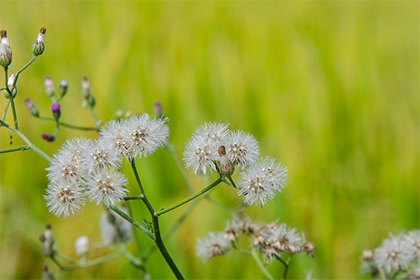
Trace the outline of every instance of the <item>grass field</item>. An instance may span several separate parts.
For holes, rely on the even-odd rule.
[[[81,107],[80,83],[83,76],[88,76],[97,103],[96,114],[105,121],[112,119],[115,111],[120,108],[136,113],[151,112],[154,100],[161,100],[166,114],[170,119],[171,138],[180,159],[186,142],[195,128],[207,121],[229,121],[232,129],[240,129],[252,133],[259,142],[261,154],[277,157],[289,170],[288,184],[284,191],[262,209],[257,206],[247,208],[246,213],[261,224],[278,220],[305,232],[307,239],[316,243],[315,257],[297,256],[291,265],[290,279],[304,278],[304,271],[312,270],[314,279],[350,279],[367,278],[359,272],[361,251],[367,247],[377,247],[388,234],[419,228],[419,126],[420,28],[419,3],[413,1],[222,1],[0,1],[0,28],[8,31],[9,42],[13,50],[13,65],[18,69],[31,58],[30,48],[41,26],[47,27],[45,53],[21,76],[16,100],[21,130],[37,145],[51,155],[70,137],[83,136],[95,138],[97,134],[63,129],[54,143],[42,142],[40,133],[53,131],[54,124],[32,118],[22,103],[25,97],[30,97],[45,116],[49,114],[49,101],[43,90],[43,76],[50,75],[57,86],[61,79],[68,79],[69,91],[62,104],[62,121],[92,126],[89,112]],[[38,238],[47,222],[52,224],[57,244],[62,251],[73,255],[73,242],[79,235],[87,235],[93,243],[101,241],[97,225],[103,208],[89,204],[78,216],[57,219],[49,213],[42,197],[47,185],[46,172],[47,162],[31,151],[1,154],[1,192],[0,209],[1,240],[0,279],[33,279],[41,277],[41,265],[46,262],[53,271],[57,268],[45,258]],[[167,246],[187,279],[255,279],[264,277],[251,258],[234,252],[204,264],[194,256],[195,239],[210,231],[223,230],[230,214],[204,198],[180,227],[167,241]],[[167,151],[161,149],[152,156],[137,162],[146,191],[156,208],[167,206],[189,195],[181,177]],[[122,258],[91,268],[61,274],[63,279],[117,279],[138,277],[139,273]],[[233,211],[242,202],[233,189],[221,185],[210,193],[211,197]],[[172,273],[156,251],[146,265],[156,279],[173,278]],[[213,176],[199,177],[188,171],[187,175],[195,190],[201,189]],[[161,218],[163,232],[183,211],[184,207]],[[133,206],[138,220],[150,217],[139,202]],[[1,128],[1,148],[10,147],[8,130]],[[279,279],[283,269],[279,263],[267,267]],[[146,236],[142,236],[144,251],[152,244]],[[92,251],[92,256],[98,256],[107,250],[100,249]],[[12,145],[22,145],[22,141],[15,135]],[[130,187],[135,194],[134,180],[130,174]],[[133,243],[130,249],[136,255],[136,247]],[[12,122],[11,113],[6,120]]]

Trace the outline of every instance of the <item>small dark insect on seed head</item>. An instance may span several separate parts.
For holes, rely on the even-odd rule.
[[[218,150],[219,155],[222,156],[226,155],[226,151],[225,146],[220,146]]]

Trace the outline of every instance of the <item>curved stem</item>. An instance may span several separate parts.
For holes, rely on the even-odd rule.
[[[32,150],[42,157],[47,161],[50,163],[52,159],[44,152],[35,145],[19,130],[12,127],[3,121],[0,120],[0,124],[3,126],[4,126],[18,135],[30,148]]]
[[[253,248],[251,252],[253,257],[257,264],[260,269],[267,278],[271,280],[274,279],[273,277],[264,265],[260,259],[256,250]]]
[[[155,212],[155,216],[159,216],[171,211],[194,199],[210,190],[216,186],[223,181],[222,177],[219,177],[218,179],[208,186],[200,191],[175,204],[167,208],[165,208],[159,211]]]
[[[174,274],[178,279],[184,279],[182,274],[171,257],[164,244],[161,235],[159,225],[158,216],[155,215],[155,212],[152,206],[148,200],[146,196],[135,164],[135,159],[131,159],[131,165],[140,191],[140,195],[143,195],[142,201],[143,201],[149,211],[152,218],[153,229],[154,231],[155,242],[162,255]]]

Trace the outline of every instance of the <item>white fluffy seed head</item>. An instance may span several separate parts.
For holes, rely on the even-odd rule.
[[[282,190],[286,184],[287,178],[287,168],[280,163],[277,163],[275,159],[270,157],[265,157],[264,159],[258,160],[240,173],[242,179],[238,184],[239,188],[238,195],[243,195],[247,204],[251,205],[255,203],[261,206],[274,198],[276,194]]]
[[[168,118],[152,118],[147,114],[140,115],[136,115],[131,117],[126,120],[126,124],[124,132],[128,138],[127,140],[128,148],[130,152],[128,156],[130,159],[137,158],[146,157],[155,152],[157,148],[164,146],[168,140],[169,136],[169,129],[167,125]]]
[[[117,169],[119,168],[122,160],[117,148],[110,145],[105,141],[101,137],[98,141],[92,142],[89,144],[85,152],[86,153],[85,157],[86,159],[84,162],[84,168],[90,173],[100,169],[116,168]]]
[[[85,199],[80,189],[73,185],[69,185],[63,181],[58,182],[50,182],[49,186],[48,186],[46,195],[44,195],[44,199],[46,200],[46,204],[52,214],[59,216],[63,215],[66,219],[70,214],[74,215],[78,213],[78,212],[85,203]]]
[[[187,168],[191,168],[195,174],[202,173],[206,175],[207,169],[217,170],[214,161],[219,159],[219,155],[218,150],[224,140],[229,132],[228,128],[229,124],[227,123],[216,123],[210,122],[202,125],[201,127],[197,128],[187,143],[183,156],[184,162]]]
[[[47,178],[48,177],[50,181],[62,181],[67,182],[71,184],[77,185],[82,182],[87,173],[84,163],[86,159],[86,151],[91,144],[91,140],[84,138],[75,138],[66,141],[63,145],[61,149],[54,155],[50,166],[46,169],[48,172]]]
[[[374,260],[377,266],[383,269],[385,273],[389,274],[390,273],[405,268],[407,264],[407,260],[403,253],[402,246],[402,237],[398,236],[390,235],[390,238],[383,240],[382,245],[374,250]]]
[[[121,173],[113,169],[101,169],[94,172],[87,178],[86,183],[88,189],[86,192],[86,194],[92,202],[96,202],[97,206],[102,201],[107,208],[110,205],[114,205],[125,197],[128,190],[125,187],[127,183],[127,178]]]
[[[259,150],[258,143],[255,139],[253,135],[244,132],[239,130],[237,130],[229,133],[225,140],[225,144],[228,156],[230,160],[233,164],[239,165],[246,166],[256,161],[259,155]]]
[[[225,239],[223,232],[209,232],[207,236],[206,236],[201,239],[197,239],[197,244],[195,248],[197,257],[202,258],[203,263],[209,260],[214,257],[224,255],[229,249],[229,240]]]

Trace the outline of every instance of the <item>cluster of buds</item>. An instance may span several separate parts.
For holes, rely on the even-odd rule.
[[[82,79],[81,90],[82,95],[84,99],[82,105],[83,106],[88,108],[92,108],[95,106],[96,102],[92,95],[91,94],[91,90],[89,81],[87,77],[85,75]]]
[[[1,30],[0,33],[1,38],[0,47],[0,64],[3,68],[7,69],[12,62],[12,50],[9,44],[6,30]],[[44,39],[46,31],[46,27],[42,27],[39,32],[37,38],[34,42],[31,49],[34,56],[38,56],[42,54],[44,52],[45,48]]]

